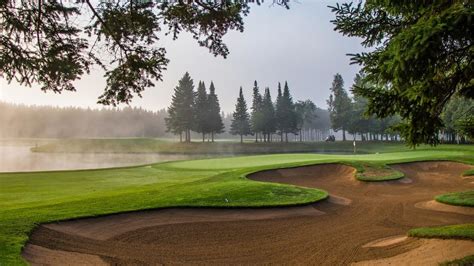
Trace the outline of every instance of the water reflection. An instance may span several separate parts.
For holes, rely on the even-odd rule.
[[[10,143],[0,142],[0,172],[42,171],[55,170],[66,170],[85,169],[102,168],[126,166],[185,159],[195,158],[198,156],[180,155],[150,154],[109,153],[100,154],[88,153],[37,153],[29,151],[36,144],[28,143]]]

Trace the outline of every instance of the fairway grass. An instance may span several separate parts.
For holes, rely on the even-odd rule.
[[[439,202],[452,205],[465,206],[474,207],[474,190],[470,190],[470,191],[459,192],[449,193],[437,196],[435,199]]]
[[[134,167],[96,170],[43,172],[29,173],[0,173],[0,264],[22,264],[21,250],[28,238],[28,234],[39,224],[55,221],[104,215],[121,212],[170,207],[253,207],[286,206],[306,204],[322,200],[328,196],[327,192],[320,190],[281,184],[260,182],[247,179],[246,175],[257,171],[324,163],[337,163],[366,165],[385,168],[387,164],[427,160],[453,160],[469,163],[474,163],[474,151],[449,149],[440,151],[432,150],[423,150],[378,154],[356,155],[288,154],[265,155],[199,160],[181,161]]]

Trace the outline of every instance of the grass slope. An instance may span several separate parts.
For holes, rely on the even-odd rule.
[[[20,255],[21,249],[26,242],[31,231],[37,224],[61,220],[102,215],[120,212],[167,207],[254,207],[304,204],[324,199],[328,195],[324,191],[281,184],[252,181],[245,178],[248,173],[267,169],[288,167],[321,163],[356,163],[381,167],[385,164],[421,160],[448,159],[474,163],[474,153],[466,151],[439,151],[429,150],[366,155],[349,155],[287,154],[250,156],[242,157],[172,162],[145,166],[99,170],[20,173],[0,173],[0,265],[24,263]]]
[[[474,190],[470,190],[470,191],[459,192],[449,193],[441,195],[435,197],[435,200],[439,202],[452,205],[465,206],[474,207]]]

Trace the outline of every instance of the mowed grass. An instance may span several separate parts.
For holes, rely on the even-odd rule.
[[[427,150],[365,155],[280,154],[172,162],[136,167],[96,170],[23,173],[8,173],[0,174],[0,264],[22,264],[21,249],[28,239],[28,235],[38,224],[61,220],[102,215],[128,211],[170,207],[248,207],[285,206],[311,203],[327,197],[327,192],[320,190],[273,183],[267,183],[248,180],[245,175],[253,172],[268,169],[290,167],[322,163],[338,163],[368,165],[379,167],[392,163],[422,160],[456,160],[470,163],[474,163],[474,153],[468,150],[451,150]]]
[[[471,191],[457,192],[444,194],[439,196],[435,197],[436,201],[443,203],[452,205],[465,206],[474,207],[474,190],[469,190]]]

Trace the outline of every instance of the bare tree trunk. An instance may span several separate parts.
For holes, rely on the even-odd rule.
[[[240,142],[242,145],[243,141],[243,135],[241,133],[240,138]]]

